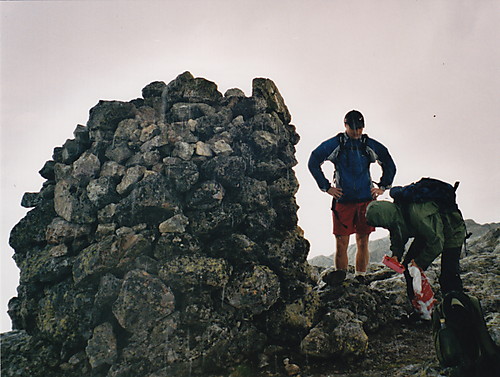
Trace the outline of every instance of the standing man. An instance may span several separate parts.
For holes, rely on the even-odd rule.
[[[332,211],[333,217],[333,232],[336,238],[335,271],[331,273],[327,280],[332,283],[339,282],[345,279],[348,266],[348,259],[347,252],[350,235],[355,233],[357,246],[356,261],[356,275],[365,275],[369,260],[368,244],[369,234],[375,229],[366,223],[366,206],[391,186],[396,172],[396,167],[386,147],[363,133],[365,123],[363,115],[358,110],[352,110],[346,114],[344,119],[345,133],[341,133],[319,145],[311,154],[308,164],[309,169],[320,189],[333,197]],[[382,173],[378,188],[373,186],[370,174],[370,164],[376,161],[381,165]],[[335,165],[334,186],[324,175],[321,166],[327,159]]]

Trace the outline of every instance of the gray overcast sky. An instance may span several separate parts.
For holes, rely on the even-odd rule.
[[[306,167],[309,154],[319,143],[341,131],[343,115],[354,107],[365,114],[367,133],[388,147],[398,167],[395,184],[407,184],[427,175],[452,182],[459,180],[458,200],[465,217],[481,223],[499,221],[499,126],[500,50],[497,42],[500,29],[500,2],[495,0],[384,0],[378,1],[308,0],[114,1],[0,1],[1,41],[1,228],[0,247],[1,279],[0,332],[10,330],[10,320],[6,314],[8,300],[16,294],[18,274],[8,242],[9,231],[27,212],[20,205],[23,192],[38,192],[44,182],[37,172],[51,156],[54,147],[63,145],[78,124],[86,124],[89,109],[102,99],[127,101],[141,96],[141,89],[152,81],[170,81],[185,70],[217,83],[221,92],[236,87],[251,95],[251,82],[254,77],[267,77],[275,82],[284,98],[301,138],[297,148],[298,165],[295,170],[301,186],[298,195],[300,225],[311,244],[310,256],[331,254],[334,249],[328,196],[320,192]],[[379,170],[374,166],[372,178],[379,179]],[[374,238],[385,235],[379,230]],[[332,169],[324,164],[330,176]]]

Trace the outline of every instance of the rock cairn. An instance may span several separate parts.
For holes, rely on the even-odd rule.
[[[32,209],[12,230],[10,244],[15,251],[14,258],[21,271],[18,295],[9,303],[9,312],[15,329],[25,330],[23,344],[11,345],[10,352],[36,347],[37,360],[45,367],[37,371],[32,360],[24,368],[30,375],[75,376],[160,376],[207,375],[229,370],[247,362],[266,366],[283,345],[298,346],[312,324],[318,305],[311,283],[306,258],[310,247],[297,225],[297,205],[295,199],[298,183],[292,168],[296,163],[294,146],[299,140],[289,112],[275,84],[268,79],[253,79],[252,97],[247,97],[240,89],[230,89],[222,96],[214,83],[185,72],[169,83],[153,82],[142,90],[142,98],[128,102],[101,101],[91,109],[87,126],[77,125],[73,138],[54,150],[52,160],[45,163],[40,173],[46,180],[40,192],[24,194],[22,205]]]

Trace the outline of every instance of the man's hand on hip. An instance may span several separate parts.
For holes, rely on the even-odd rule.
[[[341,188],[331,187],[326,191],[326,192],[330,195],[336,199],[339,199],[343,194],[343,193]]]
[[[379,196],[383,194],[385,190],[379,189],[381,188],[377,188],[373,187],[375,188],[371,188],[371,193],[373,198],[375,199]]]

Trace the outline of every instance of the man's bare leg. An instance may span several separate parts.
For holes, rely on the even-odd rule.
[[[347,251],[349,243],[349,235],[341,235],[343,236],[336,235],[336,243],[335,266],[336,270],[343,270],[347,271],[348,267],[348,258]]]
[[[334,268],[322,277],[324,282],[329,285],[334,286],[340,284],[345,279],[347,274],[348,260],[347,250],[349,241],[349,236],[336,236],[335,270]]]
[[[356,234],[357,253],[356,254],[356,273],[362,272],[360,273],[365,273],[367,269],[369,261],[369,253],[368,248],[369,234]]]

